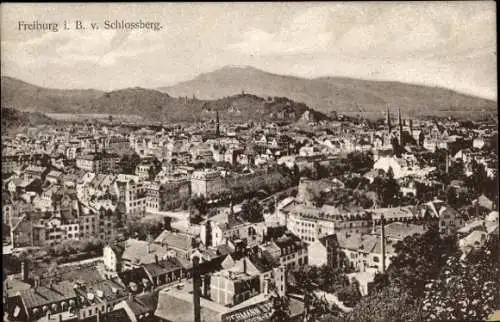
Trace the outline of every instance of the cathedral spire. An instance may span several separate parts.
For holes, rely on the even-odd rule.
[[[400,146],[403,146],[402,137],[403,139],[403,127],[401,115],[401,111],[399,107],[398,110],[398,122],[399,130],[398,134],[399,142]]]
[[[219,114],[218,109],[216,112],[216,136],[219,137],[220,135],[220,129]]]
[[[388,134],[391,134],[391,123],[389,107],[388,105],[387,107],[386,120],[388,132]]]

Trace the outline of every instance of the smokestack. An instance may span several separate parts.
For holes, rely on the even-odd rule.
[[[402,132],[403,134],[403,126],[402,121],[400,107],[398,110],[398,120],[399,130],[398,134],[399,144],[402,148],[404,146]]]
[[[445,171],[448,175],[449,169],[449,156],[448,151],[446,151],[445,165],[445,169],[446,169]]]
[[[27,282],[29,277],[29,271],[27,266],[28,266],[26,259],[21,262],[21,270],[22,280],[25,282]]]
[[[194,255],[193,260],[193,293],[194,315],[194,322],[201,322],[200,307],[200,282],[199,261],[199,257]]]
[[[96,322],[100,322],[101,319],[99,318],[101,318],[101,314],[100,310],[97,310],[96,321]]]
[[[386,122],[387,124],[388,134],[390,134],[392,130],[391,126],[391,122],[390,115],[389,106],[387,106]]]
[[[327,267],[331,267],[331,261],[329,249],[328,236],[329,235],[325,236],[325,245],[327,256]]]
[[[385,220],[383,214],[381,217],[381,243],[382,261],[382,273],[385,273],[385,251],[386,253],[385,246],[385,242],[386,244],[385,237]]]
[[[159,264],[159,259],[157,254],[155,254],[155,264],[159,265],[157,264]]]
[[[247,267],[246,258],[243,258],[243,272],[246,273],[247,273]]]

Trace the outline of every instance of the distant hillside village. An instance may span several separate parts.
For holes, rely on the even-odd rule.
[[[423,320],[487,319],[497,308],[495,301],[498,271],[498,132],[496,123],[457,122],[452,119],[421,120],[408,118],[399,111],[387,109],[384,120],[373,121],[336,115],[322,119],[307,109],[289,123],[278,120],[285,116],[276,114],[276,121],[224,122],[214,110],[212,121],[144,127],[86,122],[65,126],[52,124],[21,128],[2,138],[2,198],[4,285],[4,321],[299,321],[366,321],[376,306],[379,321],[406,321],[408,316],[420,314]],[[467,284],[465,294],[458,286],[474,279],[474,285]],[[437,282],[449,278],[456,282],[443,286]]]

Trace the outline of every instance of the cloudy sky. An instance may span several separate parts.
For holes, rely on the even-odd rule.
[[[1,19],[1,60],[2,74],[12,76],[42,86],[58,88],[95,88],[105,90],[137,86],[150,88],[175,84],[227,65],[247,65],[275,73],[312,78],[320,76],[343,76],[368,79],[399,81],[440,86],[496,100],[496,15],[494,2],[390,3],[317,3],[290,3],[120,4],[2,4]],[[71,22],[78,19],[86,23],[95,22],[101,25],[101,29],[94,31],[18,31],[18,22],[52,22],[62,24],[64,20]],[[104,20],[146,21],[159,22],[164,26],[161,31],[139,31],[103,30]]]

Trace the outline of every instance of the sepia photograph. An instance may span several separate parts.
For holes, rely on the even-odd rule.
[[[4,3],[0,5],[1,102],[3,322],[371,322],[500,321],[497,41],[496,1],[279,2],[35,3]]]

